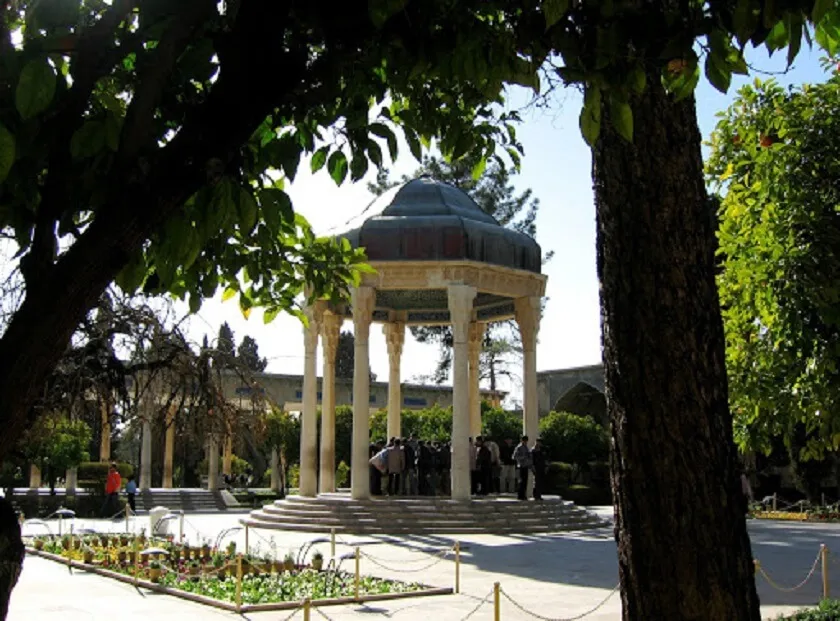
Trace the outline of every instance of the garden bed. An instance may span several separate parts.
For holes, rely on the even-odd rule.
[[[758,511],[750,513],[750,517],[757,519],[809,522],[819,522],[823,523],[840,522],[840,512],[836,511],[816,511],[800,512],[778,511]]]
[[[189,548],[159,539],[134,542],[123,536],[72,538],[66,536],[61,539],[50,537],[36,537],[27,543],[28,552],[66,565],[146,588],[226,610],[240,612],[291,609],[301,607],[304,600],[310,600],[313,606],[331,605],[428,595],[450,594],[453,590],[368,576],[360,576],[357,597],[355,575],[344,571],[324,570],[315,563],[316,567],[296,565],[290,556],[283,562],[268,557],[236,556],[234,545],[219,551],[209,547]],[[149,552],[136,564],[133,559],[135,550]],[[238,579],[241,564],[241,587]]]

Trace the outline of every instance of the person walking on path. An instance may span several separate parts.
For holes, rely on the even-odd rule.
[[[105,491],[106,498],[102,509],[103,517],[113,517],[119,509],[119,505],[118,494],[122,485],[121,477],[115,465],[113,462],[110,466],[108,475],[106,480]]]
[[[125,489],[129,505],[132,513],[136,513],[136,500],[137,486],[133,475],[130,475]]]
[[[521,438],[521,443],[515,449],[513,453],[513,458],[516,463],[519,477],[519,481],[517,495],[519,500],[527,500],[527,486],[529,473],[533,466],[531,451],[527,444],[529,439],[525,434]]]

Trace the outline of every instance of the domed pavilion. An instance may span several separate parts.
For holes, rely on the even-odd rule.
[[[310,322],[304,329],[305,347],[301,449],[300,494],[310,497],[335,491],[335,358],[340,328],[345,319],[353,320],[355,336],[351,489],[353,499],[367,499],[369,495],[369,330],[372,322],[383,324],[390,362],[387,424],[389,437],[402,436],[400,425],[401,408],[400,363],[407,325],[452,325],[454,339],[451,491],[453,500],[470,499],[469,438],[480,434],[479,361],[482,340],[487,323],[514,318],[521,332],[523,348],[524,408],[524,432],[534,441],[538,429],[536,351],[541,305],[547,278],[541,272],[542,255],[539,245],[527,235],[502,226],[461,190],[424,176],[402,185],[382,212],[365,220],[359,227],[341,234],[356,248],[364,248],[375,273],[364,275],[360,285],[352,290],[350,307],[336,307],[321,301],[305,310]],[[319,338],[323,348],[323,362],[320,472],[317,472],[317,380],[316,357]]]

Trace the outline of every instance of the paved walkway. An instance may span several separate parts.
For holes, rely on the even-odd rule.
[[[603,601],[617,583],[617,565],[611,527],[593,531],[550,535],[508,536],[475,535],[462,537],[462,594],[380,602],[366,606],[327,607],[322,610],[332,619],[390,618],[403,619],[426,617],[439,621],[461,621],[474,609],[496,581],[519,602],[542,616],[567,619],[585,613]],[[9,621],[43,621],[62,617],[82,621],[136,621],[229,617],[233,615],[160,594],[147,592],[98,576],[68,569],[40,558],[28,556],[20,582],[12,597]],[[783,587],[795,585],[807,575],[822,542],[840,552],[840,526],[750,522],[754,553],[773,579]],[[444,536],[421,536],[408,538],[350,537],[338,546],[337,555],[351,553],[353,545],[359,544],[364,552],[401,572],[395,575],[366,557],[362,563],[362,573],[405,578],[437,586],[454,585],[454,561],[446,560],[418,572],[405,571],[428,566],[429,554],[450,546],[452,539]],[[764,578],[757,581],[764,614],[767,618],[818,602],[822,586],[819,570],[805,586],[791,594],[772,589]],[[187,515],[186,534],[192,541],[215,537],[220,531],[236,525],[239,515]],[[319,536],[250,531],[250,545],[267,551],[274,546],[280,556]],[[614,593],[600,609],[585,617],[583,621],[617,621],[620,617],[620,600]],[[534,619],[503,599],[502,620]],[[75,528],[124,529],[123,524],[79,520]],[[289,612],[248,613],[248,620],[285,620]],[[492,619],[492,605],[483,605],[472,619]],[[237,540],[241,550],[244,543],[244,531],[234,531],[224,541]],[[314,546],[329,557],[329,543],[318,543]],[[834,564],[837,581],[836,592],[840,592],[840,564]],[[599,513],[610,514],[610,509],[599,509]]]

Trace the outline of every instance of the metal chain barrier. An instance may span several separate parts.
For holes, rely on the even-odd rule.
[[[370,555],[364,551],[360,551],[361,555],[369,560],[376,565],[386,570],[398,573],[411,573],[424,571],[446,560],[446,557],[454,551],[454,548],[450,548],[434,555],[435,560],[419,568],[398,568],[392,567],[382,562],[377,558]],[[424,561],[427,559],[414,559],[414,561],[399,561],[402,562],[413,562]]]
[[[817,555],[813,564],[810,570],[804,579],[798,584],[792,587],[783,587],[779,585],[774,581],[770,577],[758,561],[755,561],[755,566],[757,570],[767,581],[775,589],[782,592],[793,592],[803,587],[813,576],[819,564],[822,557],[822,549]]]
[[[586,617],[594,613],[604,606],[618,590],[620,586],[620,582],[611,590],[603,600],[594,607],[584,613],[571,617],[545,617],[526,608],[515,600],[504,590],[500,589],[501,594],[516,608],[529,616],[534,617],[542,621],[577,621]]]
[[[494,589],[491,589],[489,593],[483,598],[479,602],[466,616],[462,617],[460,621],[466,621],[476,614],[480,608],[489,602],[494,596]]]

